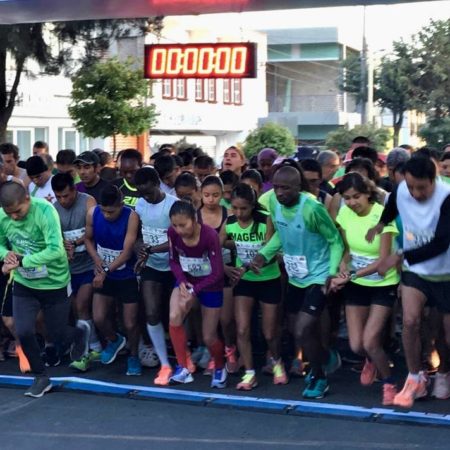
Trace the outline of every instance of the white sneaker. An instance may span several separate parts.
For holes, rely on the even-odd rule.
[[[212,376],[211,387],[213,388],[217,388],[221,389],[226,387],[227,382],[227,378],[228,372],[227,374],[227,370],[225,367],[222,369],[215,369]]]
[[[187,368],[184,368],[180,366],[177,366],[174,374],[171,376],[170,381],[172,382],[184,384],[193,382],[194,380],[192,375],[188,370]]]
[[[160,363],[159,359],[153,347],[142,347],[139,351],[139,358],[142,366],[153,368],[153,367],[157,367]]]
[[[432,392],[432,396],[438,399],[448,399],[450,396],[450,373],[444,374],[437,372],[435,376],[434,383],[433,391]]]

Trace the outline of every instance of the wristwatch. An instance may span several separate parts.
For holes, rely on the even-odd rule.
[[[400,257],[404,255],[404,251],[403,249],[399,249],[398,250],[397,249],[395,253],[398,257],[399,255]]]
[[[103,271],[106,275],[107,274],[110,272],[110,268],[107,266],[103,266]]]
[[[358,278],[357,274],[355,270],[351,270],[349,273],[350,277],[350,280],[353,281],[357,279]]]

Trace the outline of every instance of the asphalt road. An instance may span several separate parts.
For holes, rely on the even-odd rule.
[[[110,450],[159,448],[159,450],[248,449],[343,449],[445,449],[449,448],[449,429],[401,425],[391,425],[322,418],[314,418],[241,411],[118,398],[66,392],[55,392],[37,400],[24,397],[22,389],[12,389],[2,388],[0,392],[0,449],[5,450],[81,450],[105,449]]]

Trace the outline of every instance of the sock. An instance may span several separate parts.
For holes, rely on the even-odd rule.
[[[187,366],[187,340],[185,330],[183,326],[175,326],[169,325],[169,331],[171,339],[175,352],[178,364],[185,369]]]
[[[216,339],[212,345],[208,346],[208,349],[214,361],[215,365],[215,369],[223,369],[224,365],[225,365],[224,356],[224,346],[222,341],[218,339]]]
[[[97,352],[101,352],[102,350],[102,346],[100,341],[99,340],[94,323],[92,319],[90,319],[85,321],[89,326],[90,327],[89,346],[90,350],[93,350]]]
[[[164,328],[161,322],[156,325],[151,325],[147,323],[146,327],[154,347],[162,366],[169,366],[169,363],[167,353],[167,349],[165,339],[165,333]]]
[[[255,376],[255,372],[256,373],[254,369],[250,369],[252,370],[246,370],[245,373],[247,375]]]
[[[418,383],[420,380],[420,373],[409,373],[408,378]]]

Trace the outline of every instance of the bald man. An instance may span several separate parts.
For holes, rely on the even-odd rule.
[[[3,207],[0,211],[0,259],[5,261],[2,270],[5,275],[13,271],[13,314],[17,335],[35,378],[31,387],[24,394],[31,397],[40,397],[52,389],[35,335],[35,325],[38,312],[42,309],[49,342],[62,352],[71,343],[71,358],[77,360],[85,353],[87,344],[87,330],[67,327],[70,307],[67,288],[70,278],[69,268],[60,227],[59,217],[54,207],[46,199],[30,198],[25,186],[9,180],[0,186],[0,203]]]
[[[311,365],[311,371],[306,380],[306,387],[302,393],[305,398],[322,398],[329,389],[327,374],[336,369],[341,364],[335,353],[328,353],[321,343],[320,328],[320,317],[326,305],[326,287],[328,279],[336,274],[344,250],[344,246],[339,233],[323,205],[316,201],[305,191],[306,183],[301,169],[290,166],[282,166],[274,173],[273,184],[275,195],[271,197],[270,213],[276,231],[270,240],[259,252],[251,264],[251,269],[256,272],[275,257],[282,250],[285,267],[288,275],[288,288],[286,298],[286,307],[289,313],[295,317],[295,336],[298,343],[303,349]]]

